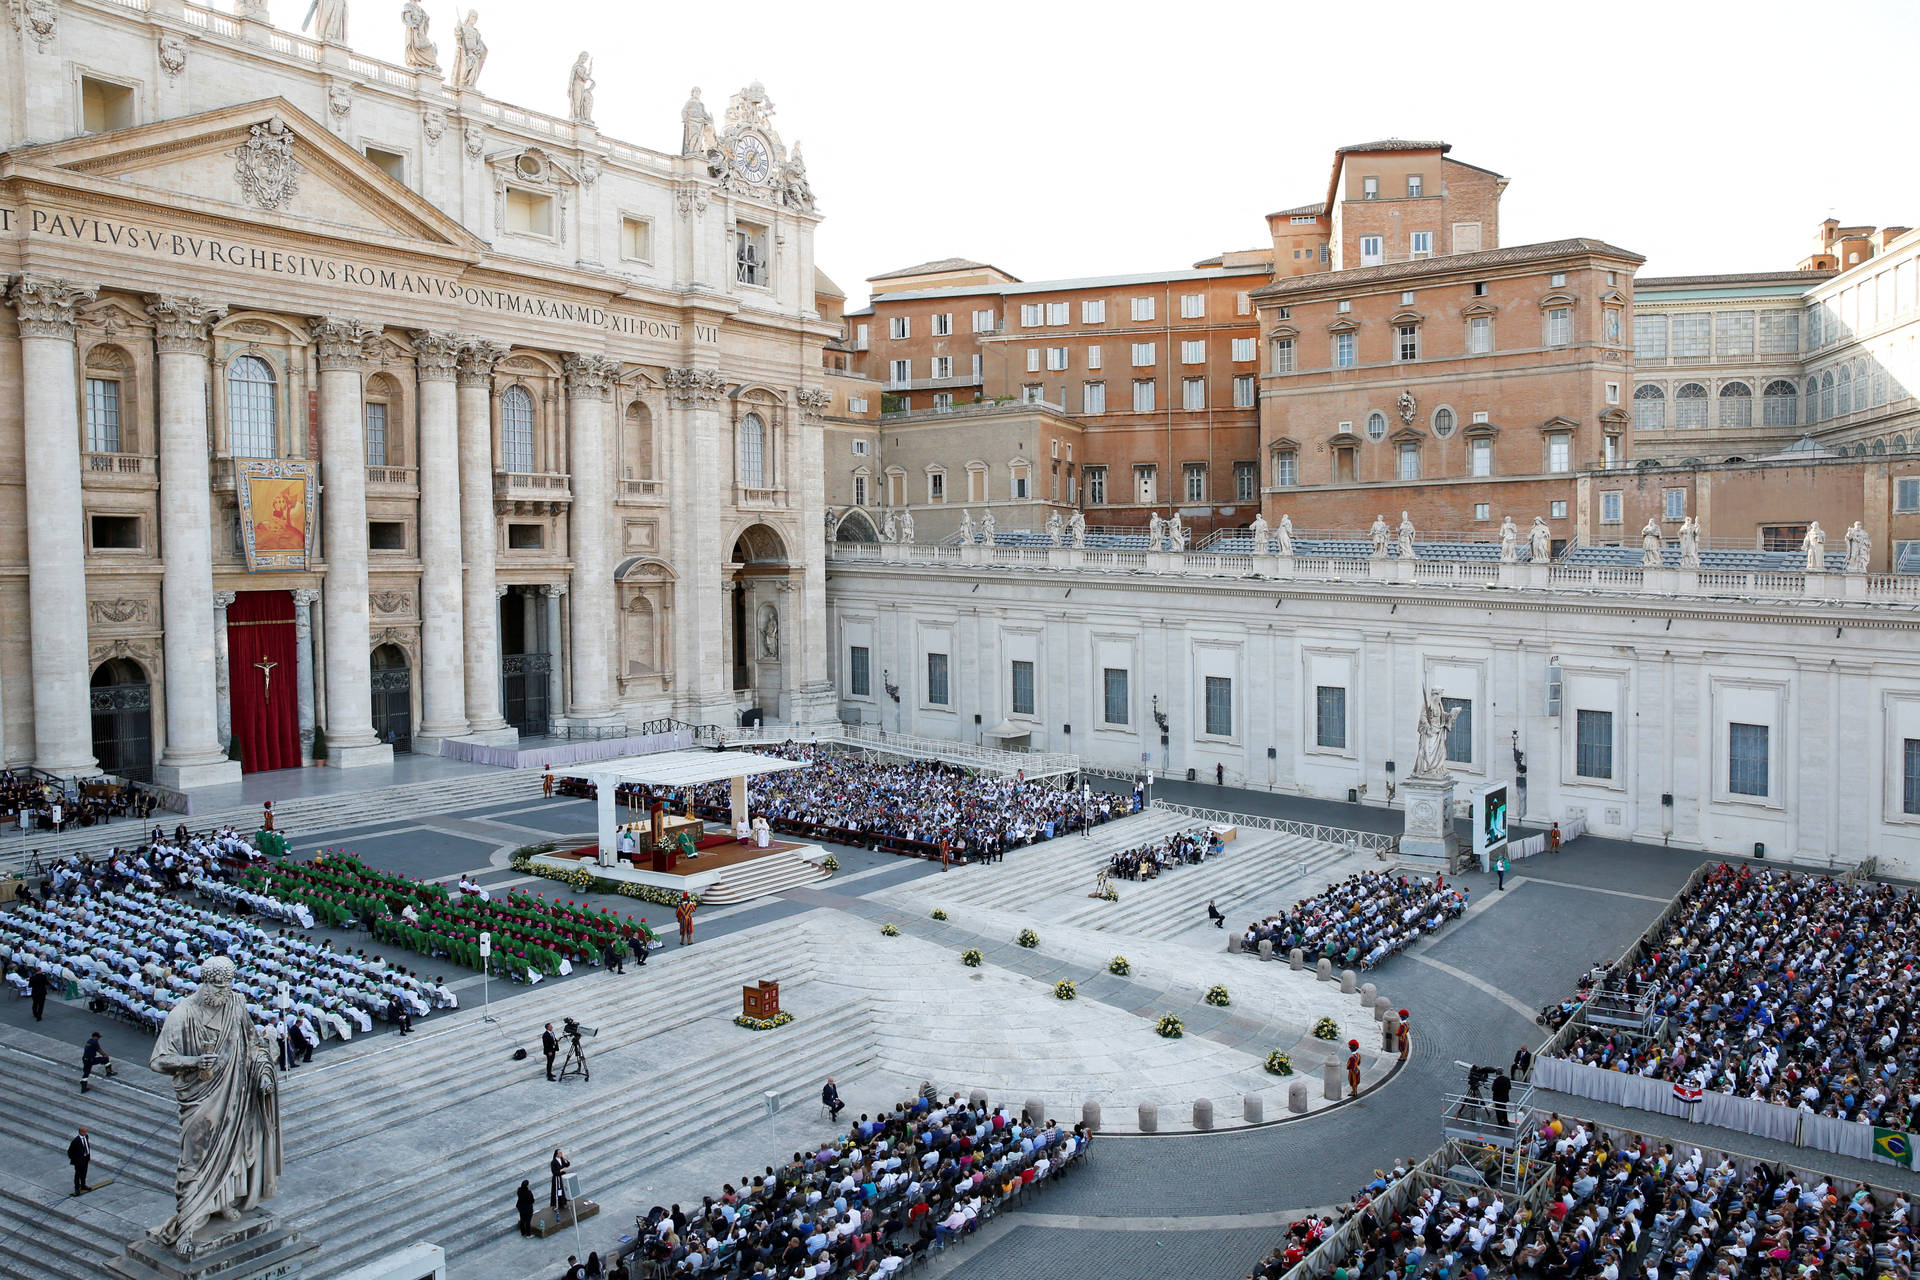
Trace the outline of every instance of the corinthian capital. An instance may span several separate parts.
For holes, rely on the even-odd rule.
[[[320,371],[361,371],[366,360],[368,343],[378,335],[378,330],[356,319],[337,317],[320,317],[309,320],[309,329],[317,350]]]
[[[416,352],[418,375],[422,381],[450,381],[455,378],[465,340],[462,335],[449,331],[434,331],[418,330],[411,335]]]
[[[7,295],[18,314],[20,331],[23,338],[52,338],[71,342],[74,337],[74,321],[77,308],[97,298],[97,287],[80,285],[66,280],[21,275],[13,284]]]
[[[604,397],[609,394],[614,380],[619,376],[619,362],[595,355],[574,353],[566,355],[563,360],[563,371],[566,377],[568,394],[574,397]]]
[[[197,297],[150,295],[146,299],[147,309],[155,324],[157,349],[163,354],[177,353],[204,355],[207,350],[211,326],[226,316],[227,306],[208,303]]]
[[[825,388],[809,387],[796,390],[796,401],[800,409],[803,419],[811,421],[822,419],[831,403],[831,395]]]
[[[458,384],[466,388],[489,388],[495,365],[507,354],[507,347],[484,339],[469,338],[463,341],[458,358]]]
[[[717,369],[667,368],[664,375],[669,404],[694,405],[715,403],[725,395],[726,387],[724,379]]]

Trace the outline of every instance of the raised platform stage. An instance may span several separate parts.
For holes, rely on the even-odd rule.
[[[792,841],[772,841],[767,848],[740,844],[729,837],[708,844],[692,859],[680,858],[673,872],[656,872],[643,860],[638,868],[624,858],[611,867],[599,867],[595,845],[535,856],[534,863],[563,868],[585,866],[593,875],[613,881],[644,884],[678,892],[692,892],[703,904],[724,905],[766,896],[825,878],[829,874],[818,865],[828,855],[820,846]]]

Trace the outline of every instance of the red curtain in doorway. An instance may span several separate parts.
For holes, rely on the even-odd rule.
[[[288,591],[240,592],[228,610],[228,629],[231,719],[233,735],[241,741],[243,768],[246,773],[298,767],[302,764],[299,733],[296,635],[293,598]]]

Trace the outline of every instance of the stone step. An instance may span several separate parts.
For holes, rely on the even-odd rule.
[[[911,888],[937,894],[943,902],[999,906],[1011,900],[1031,901],[1080,887],[1082,892],[1090,891],[1097,871],[1108,864],[1114,852],[1165,838],[1191,820],[1150,812],[1103,825],[1090,837],[1071,834],[1040,844],[1010,851],[1003,863],[973,865],[934,884],[915,883]]]
[[[1116,903],[1090,902],[1063,915],[1062,922],[1128,933],[1145,933],[1205,923],[1205,904],[1213,899],[1230,918],[1236,909],[1244,912],[1250,902],[1257,914],[1268,914],[1292,906],[1287,887],[1302,883],[1348,856],[1343,848],[1288,836],[1249,841],[1245,834],[1222,854],[1197,866],[1176,868],[1149,882],[1115,881],[1122,898]]]
[[[100,1274],[135,1233],[130,1226],[120,1229],[107,1227],[108,1215],[87,1214],[84,1198],[64,1197],[54,1200],[59,1191],[7,1179],[0,1184],[0,1274],[11,1278],[66,1277]],[[97,1178],[97,1165],[90,1175]]]
[[[57,1110],[38,1105],[12,1108],[8,1127],[16,1137],[37,1139],[36,1144],[63,1153],[77,1126],[85,1124],[93,1139],[95,1173],[116,1168],[115,1177],[136,1185],[172,1193],[175,1172],[177,1119],[168,1100],[128,1092],[122,1085],[123,1078],[99,1083],[85,1095],[63,1078],[61,1088],[67,1092]],[[45,1097],[53,1063],[0,1052],[0,1091],[14,1098]],[[163,1088],[165,1080],[153,1077]]]
[[[770,858],[724,871],[720,880],[712,884],[701,896],[702,905],[728,905],[767,896],[827,878],[829,873],[795,853],[790,852],[783,858]]]
[[[565,1116],[566,1131],[583,1135],[569,1146],[575,1166],[586,1171],[631,1168],[627,1158],[637,1151],[669,1151],[678,1156],[764,1111],[763,1092],[771,1086],[809,1098],[823,1076],[865,1064],[870,1039],[870,1010],[864,1004],[824,1019],[767,1034],[780,1036],[778,1059],[770,1066],[759,1038],[743,1038],[738,1048],[713,1060],[701,1076],[633,1096],[608,1091]],[[532,1130],[543,1138],[553,1130],[548,1117],[526,1118],[509,1130],[490,1128],[487,1137],[454,1156],[464,1176],[450,1181],[439,1166],[403,1178],[366,1184],[297,1215],[302,1229],[329,1242],[325,1255],[309,1272],[318,1280],[347,1270],[391,1245],[381,1223],[406,1221],[410,1233],[448,1246],[452,1236],[498,1235],[506,1220],[499,1202],[474,1196],[474,1186],[509,1187],[544,1165]],[[595,1199],[607,1200],[606,1187],[594,1187]]]

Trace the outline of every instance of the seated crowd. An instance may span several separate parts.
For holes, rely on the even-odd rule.
[[[0,814],[9,815],[9,826],[20,813],[32,814],[33,825],[46,829],[67,829],[77,826],[91,826],[120,818],[146,819],[158,808],[158,796],[139,788],[98,780],[75,787],[42,775],[6,770],[0,772]]]
[[[749,809],[779,830],[808,832],[821,827],[936,846],[945,843],[962,856],[990,859],[1009,849],[1103,823],[1132,811],[1133,801],[1127,796],[1098,792],[1084,798],[1081,791],[1036,780],[971,773],[943,762],[904,760],[892,764],[823,747],[787,744],[755,748],[759,754],[812,761],[809,768],[753,777],[749,784]],[[727,783],[713,783],[694,788],[695,809],[724,809],[728,806]]]
[[[371,1031],[375,1017],[400,1022],[458,1002],[446,987],[358,952],[351,954],[284,930],[274,934],[246,920],[220,914],[143,889],[103,889],[86,897],[0,914],[0,965],[18,994],[28,994],[33,972],[45,972],[68,997],[86,999],[95,1011],[109,1013],[156,1032],[169,1009],[196,988],[200,962],[213,955],[229,955],[239,971],[235,984],[259,1023],[269,1026],[281,1017],[308,1019],[320,1038]]]
[[[1221,853],[1223,846],[1220,836],[1205,825],[1176,833],[1160,841],[1114,853],[1110,860],[1109,872],[1112,876],[1139,881],[1155,878],[1164,868],[1185,864],[1198,864],[1206,857]]]
[[[1610,975],[1608,993],[1669,1021],[1670,1035],[1629,1037],[1593,1027],[1572,1040],[1561,1057],[1834,1117],[1903,1130],[1913,1127],[1920,1102],[1920,1008],[1915,1008],[1914,957],[1920,950],[1920,898],[1887,885],[1723,864],[1712,869],[1679,904],[1661,935]]]
[[[1277,956],[1299,947],[1309,962],[1327,957],[1336,967],[1365,968],[1375,966],[1424,935],[1459,917],[1467,907],[1467,891],[1446,886],[1443,877],[1412,877],[1371,870],[1354,875],[1297,904],[1288,912],[1249,925],[1241,938],[1243,950],[1256,951],[1261,941],[1270,941]]]
[[[1872,1190],[1755,1161],[1709,1160],[1696,1148],[1683,1153],[1630,1136],[1619,1142],[1555,1115],[1532,1137],[1532,1157],[1552,1164],[1550,1188],[1538,1211],[1507,1204],[1495,1190],[1437,1181],[1393,1212],[1372,1202],[1393,1181],[1381,1175],[1358,1193],[1341,1220],[1362,1215],[1357,1248],[1341,1269],[1350,1280],[1432,1277],[1467,1280],[1512,1276],[1612,1280],[1639,1275],[1651,1280],[1811,1278],[1858,1280],[1882,1274],[1912,1275],[1914,1214],[1905,1194],[1878,1200]],[[1260,1280],[1277,1280],[1337,1225],[1328,1216],[1304,1219],[1290,1227],[1287,1240],[1252,1274]]]
[[[652,1209],[643,1223],[636,1275],[737,1277],[741,1280],[824,1280],[828,1277],[882,1277],[894,1275],[928,1252],[976,1229],[1013,1195],[1067,1169],[1084,1154],[1088,1138],[1082,1127],[1065,1132],[1056,1124],[951,1097],[943,1106],[935,1096],[923,1096],[877,1117],[863,1115],[841,1139],[730,1185],[689,1213],[677,1205]]]
[[[52,864],[46,871],[45,890],[50,899],[79,900],[107,890],[139,888],[157,892],[176,891],[203,881],[221,881],[231,878],[233,865],[259,859],[258,853],[231,826],[192,837],[182,827],[169,837],[156,826],[146,844],[130,849],[115,848],[103,856],[70,856]]]

